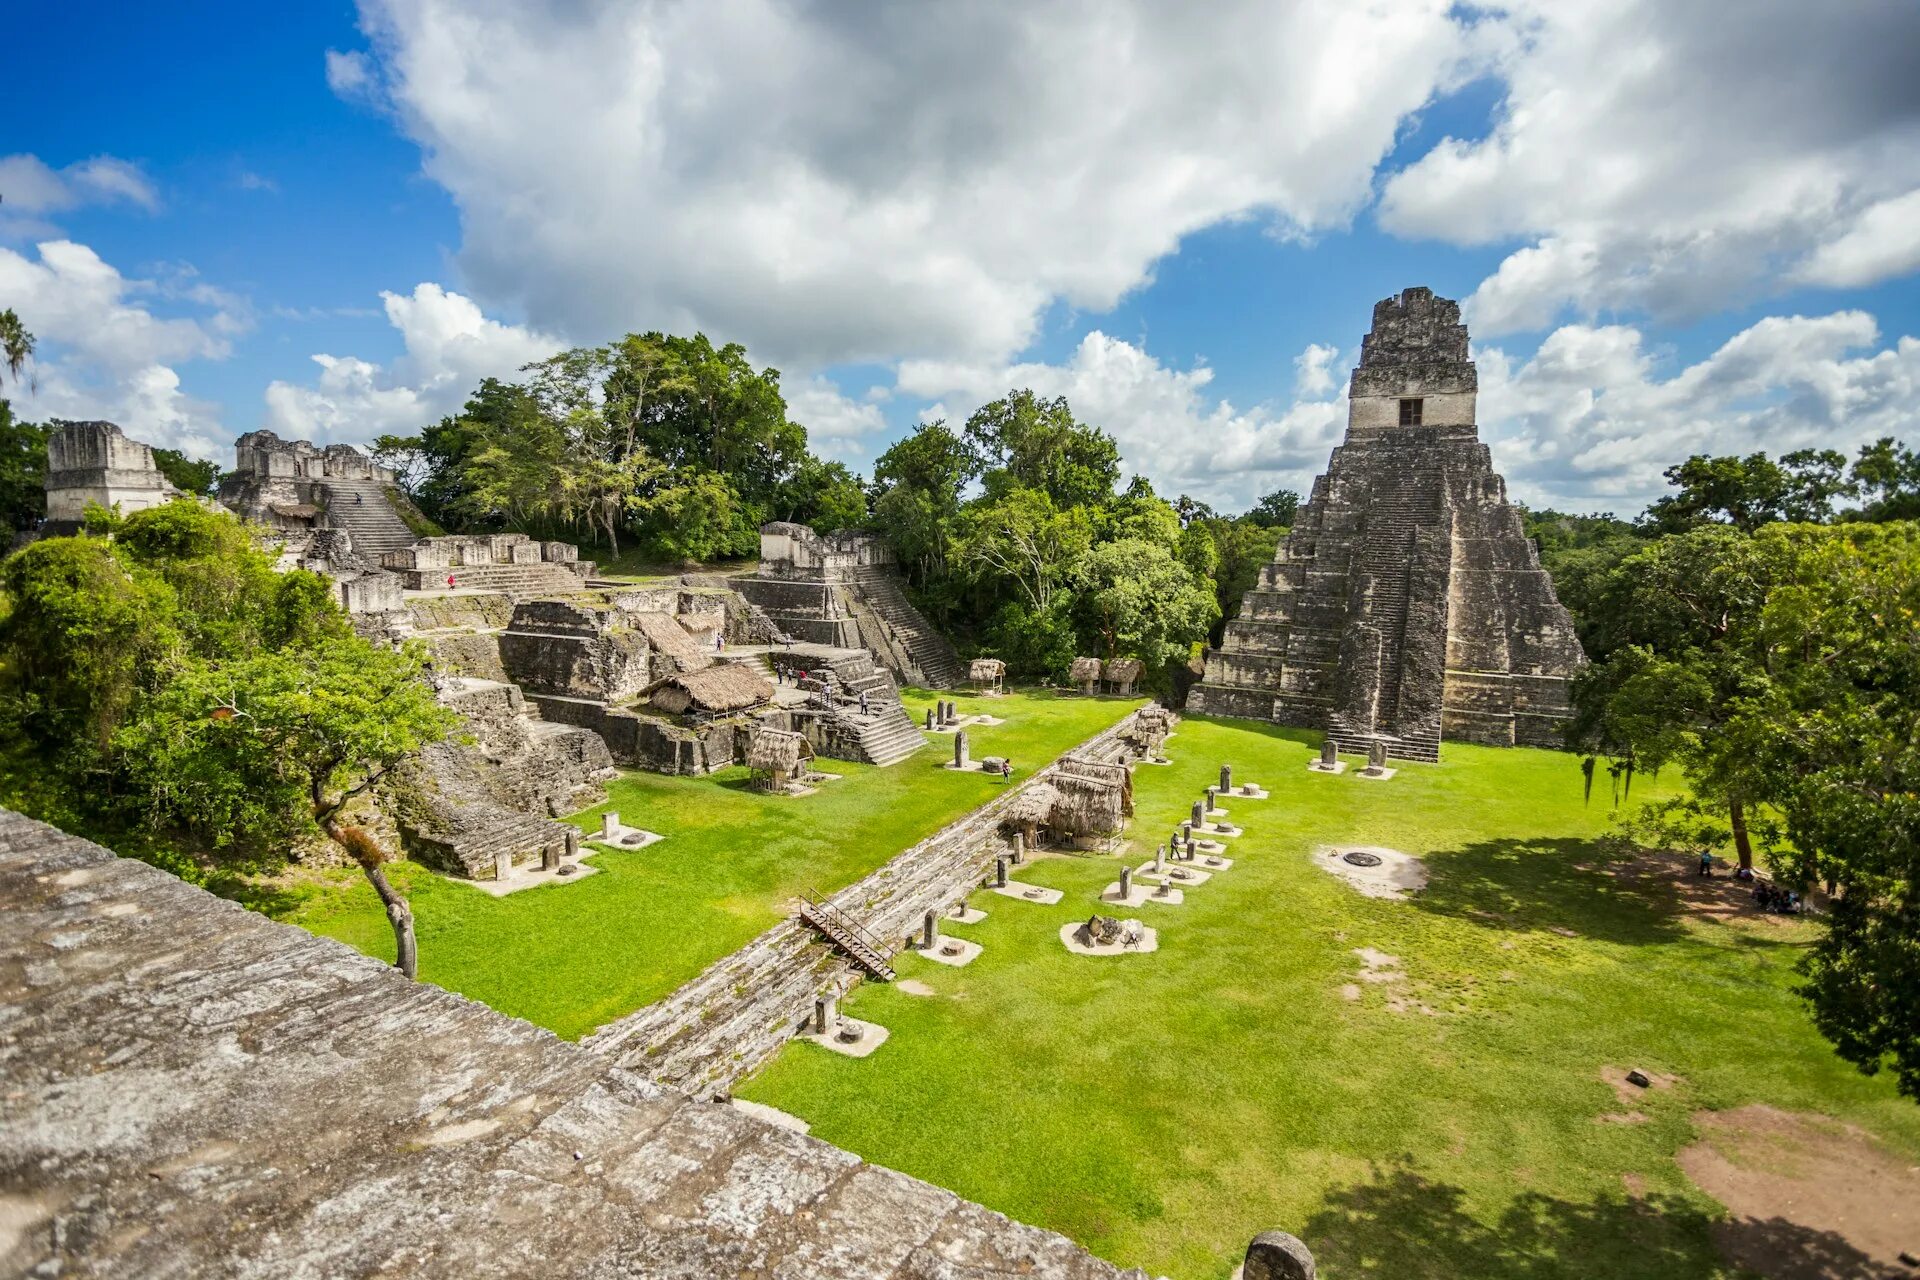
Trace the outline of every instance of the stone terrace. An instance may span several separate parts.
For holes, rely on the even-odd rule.
[[[399,973],[342,945],[272,922],[139,863],[0,809],[0,1274],[124,1276],[580,1276],[1115,1277],[1122,1273],[1066,1241],[727,1106],[695,1101],[529,1025]]]

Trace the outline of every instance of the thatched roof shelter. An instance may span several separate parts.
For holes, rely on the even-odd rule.
[[[745,710],[771,701],[775,695],[774,686],[743,664],[714,664],[698,671],[677,673],[654,683],[644,692],[654,706],[669,714],[723,714]]]
[[[750,769],[761,771],[780,771],[790,775],[798,771],[804,762],[814,758],[814,752],[804,735],[767,726],[756,726],[749,740],[745,761]]]
[[[1003,678],[1006,672],[1006,663],[1000,659],[988,657],[977,657],[971,661],[969,669],[969,678],[974,681],[991,681]]]
[[[1140,754],[1149,755],[1157,753],[1172,730],[1176,718],[1171,710],[1158,704],[1151,704],[1140,709],[1122,730],[1121,737]]]
[[[1098,681],[1101,677],[1101,661],[1094,657],[1075,657],[1070,669],[1070,680],[1076,684],[1088,684]]]
[[[658,611],[639,611],[626,615],[631,625],[645,637],[654,651],[667,657],[678,671],[687,672],[703,669],[712,663],[711,656],[672,614]]]
[[[1124,657],[1108,661],[1104,667],[1104,678],[1111,682],[1121,684],[1131,684],[1139,679],[1144,670],[1144,663],[1138,658]]]
[[[1027,827],[1048,822],[1056,805],[1061,801],[1060,791],[1048,782],[1036,782],[1025,787],[1013,797],[1003,815],[1003,823],[1008,826]]]
[[[1054,774],[1050,782],[1058,796],[1049,813],[1047,825],[1055,830],[1078,836],[1109,836],[1121,831],[1125,815],[1124,795],[1121,787],[1106,779],[1062,772]]]

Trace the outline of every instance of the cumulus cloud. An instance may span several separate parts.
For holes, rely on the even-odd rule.
[[[868,392],[868,399],[860,401],[847,397],[836,384],[823,376],[816,375],[802,380],[784,382],[782,389],[788,404],[788,418],[808,428],[810,446],[817,452],[849,462],[859,459],[868,451],[864,438],[885,431],[888,425],[872,391],[885,391],[881,386]]]
[[[1907,336],[1879,349],[1879,329],[1872,315],[1851,309],[1823,316],[1769,316],[1732,337],[1708,357],[1663,377],[1663,359],[1633,327],[1572,325],[1554,331],[1528,361],[1515,361],[1497,348],[1478,352],[1482,433],[1518,496],[1537,504],[1632,513],[1667,490],[1660,472],[1693,453],[1785,452],[1800,448],[1834,448],[1846,453],[1879,436],[1909,434],[1920,405],[1920,340]]]
[[[366,444],[381,434],[413,434],[432,421],[458,411],[472,390],[487,377],[512,378],[524,364],[547,357],[568,345],[563,341],[532,329],[488,318],[470,298],[432,283],[420,283],[411,294],[382,293],[387,320],[401,336],[404,353],[387,366],[350,356],[313,355],[320,372],[312,383],[271,382],[265,393],[265,427],[286,436],[320,442]]]
[[[1132,2],[887,7],[806,4],[783,0],[632,4],[589,0],[559,9],[527,0],[479,7],[448,0],[362,0],[378,69],[329,58],[333,82],[358,92],[373,74],[463,216],[462,269],[477,291],[560,333],[612,334],[643,325],[719,333],[784,366],[808,369],[906,356],[1005,360],[1027,345],[1050,301],[1103,311],[1143,282],[1185,234],[1225,219],[1253,217],[1293,230],[1340,226],[1370,198],[1373,173],[1406,117],[1477,66],[1479,31],[1449,0],[1248,0],[1195,7]]]
[[[1920,266],[1912,202],[1920,188],[1920,84],[1911,73],[1912,50],[1920,46],[1920,7],[1854,0],[1809,7],[1795,0],[1760,0],[1740,6],[1737,22],[1713,6],[1634,0],[1602,5],[1519,0],[1505,9],[1512,42],[1497,57],[1494,73],[1507,89],[1492,133],[1478,140],[1446,139],[1385,183],[1379,217],[1388,231],[1468,245],[1526,240],[1468,300],[1469,314],[1481,334],[1548,328],[1568,307],[1587,315],[1609,310],[1641,310],[1661,319],[1693,319],[1791,280],[1863,285]]]
[[[225,443],[215,407],[186,395],[174,366],[187,361],[224,359],[248,321],[242,300],[197,280],[188,268],[177,268],[164,280],[127,278],[86,245],[58,239],[36,245],[36,258],[0,247],[0,294],[42,344],[33,386],[15,405],[27,418],[106,418],[147,442],[209,457]],[[184,305],[196,314],[160,317],[151,307],[160,300]]]
[[[348,102],[370,102],[376,99],[378,81],[372,61],[365,52],[328,49],[324,56],[325,77],[329,88],[335,95]]]

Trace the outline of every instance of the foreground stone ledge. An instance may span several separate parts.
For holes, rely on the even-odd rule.
[[[1066,1241],[732,1108],[694,1100],[530,1025],[399,973],[345,946],[260,917],[146,866],[0,809],[0,1274],[124,1276],[734,1276],[988,1277],[1012,1274],[1089,1280],[1127,1275]]]

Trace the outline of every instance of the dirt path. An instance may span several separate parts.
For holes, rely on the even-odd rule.
[[[1729,1208],[1729,1218],[1715,1228],[1716,1243],[1727,1260],[1775,1280],[1890,1280],[1920,1273],[1898,1261],[1901,1251],[1920,1256],[1920,1167],[1897,1157],[1864,1132],[1823,1116],[1788,1113],[1757,1103],[1728,1112],[1702,1111],[1693,1116],[1702,1138],[1679,1153],[1678,1162],[1695,1184]]]

